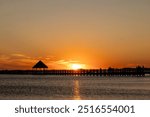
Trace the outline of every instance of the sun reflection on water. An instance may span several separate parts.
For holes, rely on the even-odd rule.
[[[79,81],[78,80],[74,80],[74,95],[73,99],[76,100],[81,100],[79,87]]]

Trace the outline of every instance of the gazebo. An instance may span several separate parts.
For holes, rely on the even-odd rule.
[[[49,68],[47,67],[49,66],[45,65],[41,60],[39,61],[32,67],[33,71],[35,71],[35,73],[41,74],[45,73],[43,72]]]

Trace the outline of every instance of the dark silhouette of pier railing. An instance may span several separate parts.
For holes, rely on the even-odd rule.
[[[111,67],[107,69],[88,69],[72,70],[2,70],[1,69],[0,74],[20,74],[29,75],[27,74],[32,75],[30,74],[36,75],[40,75],[38,74],[45,75],[72,75],[89,76],[145,76],[145,74],[150,74],[150,68],[145,68],[142,66],[138,66],[134,68],[111,68]]]

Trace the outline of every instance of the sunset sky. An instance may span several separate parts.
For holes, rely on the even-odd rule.
[[[0,0],[0,69],[31,69],[34,64],[39,60],[41,60],[48,65],[49,69],[70,69],[72,64],[80,64],[84,68],[104,68],[111,67],[132,67],[138,65],[143,65],[150,68],[150,0]]]

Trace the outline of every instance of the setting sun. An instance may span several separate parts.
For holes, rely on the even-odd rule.
[[[83,68],[81,64],[72,64],[71,67],[71,69],[76,70]]]

